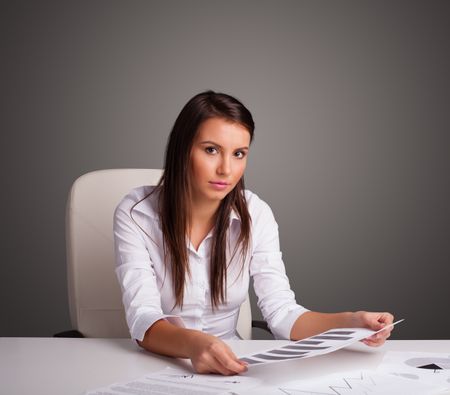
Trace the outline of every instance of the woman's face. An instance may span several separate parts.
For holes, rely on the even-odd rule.
[[[210,118],[201,124],[194,139],[191,154],[191,181],[193,202],[198,204],[215,202],[219,203],[238,183],[245,171],[250,142],[250,133],[244,126],[221,118]]]

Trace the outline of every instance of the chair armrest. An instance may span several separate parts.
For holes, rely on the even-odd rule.
[[[259,320],[252,320],[252,326],[253,328],[257,328],[262,329],[268,332],[269,333],[271,333],[270,329],[269,329],[267,324],[265,321]]]

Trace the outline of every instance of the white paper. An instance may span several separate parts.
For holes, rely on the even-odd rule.
[[[407,379],[415,383],[422,382],[439,386],[444,390],[450,391],[450,353],[432,353],[410,352],[400,352],[389,351],[385,355],[378,369],[379,372],[386,373]]]
[[[342,328],[332,329],[314,336],[301,340],[290,343],[281,347],[260,352],[250,355],[245,355],[238,358],[243,361],[247,362],[249,367],[262,364],[279,362],[289,360],[307,358],[330,353],[350,345],[358,341],[369,337],[401,322],[403,319],[376,331],[363,328]]]
[[[335,395],[347,394],[356,395],[395,395],[403,394],[414,395],[426,395],[436,394],[438,389],[426,384],[420,383],[414,383],[409,380],[368,370],[356,370],[358,371],[342,372],[320,377],[310,380],[301,380],[290,382],[279,387],[280,393],[288,395],[301,394],[312,394]]]
[[[169,367],[165,369],[129,382],[113,384],[107,387],[88,391],[85,395],[145,395],[156,394],[161,395],[165,394],[184,395],[209,395],[224,394],[232,392],[244,391],[257,386],[262,382],[256,378],[241,376],[233,376],[207,375],[193,374],[185,371],[174,369]]]

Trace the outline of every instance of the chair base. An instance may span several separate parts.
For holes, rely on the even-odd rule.
[[[53,337],[68,338],[83,338],[85,337],[82,333],[77,330],[68,330],[70,331],[65,331],[54,334]]]

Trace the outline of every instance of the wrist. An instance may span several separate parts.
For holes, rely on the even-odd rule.
[[[191,358],[192,356],[198,348],[198,343],[201,338],[203,334],[202,332],[197,330],[191,329],[184,329],[188,332],[186,332],[185,341],[185,353],[187,358]]]
[[[351,316],[350,321],[351,319],[351,323],[350,327],[356,327],[361,328],[359,327],[364,327],[364,323],[362,315],[365,312],[361,311],[358,311],[354,312],[348,313],[352,315]]]
[[[343,317],[343,327],[351,328],[358,327],[359,322],[358,313],[356,312],[344,312],[342,313]]]

